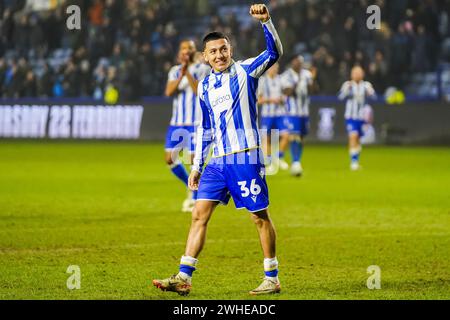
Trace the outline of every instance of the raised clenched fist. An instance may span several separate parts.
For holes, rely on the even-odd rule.
[[[251,16],[263,23],[268,21],[270,18],[269,11],[265,4],[255,4],[250,7],[250,11],[249,12]]]

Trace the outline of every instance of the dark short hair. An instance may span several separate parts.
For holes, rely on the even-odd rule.
[[[204,36],[202,43],[203,43],[203,50],[205,49],[207,42],[222,39],[226,39],[229,43],[230,41],[230,40],[228,36],[221,32],[215,31],[213,32],[211,32]]]
[[[304,59],[302,55],[297,54],[293,54],[289,56],[289,60],[287,61],[291,62],[296,59],[300,59],[301,62],[304,62]]]

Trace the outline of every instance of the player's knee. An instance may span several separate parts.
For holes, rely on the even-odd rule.
[[[197,206],[193,208],[192,215],[192,223],[198,225],[202,226],[206,226],[208,224],[209,216],[208,212],[202,208],[198,208]]]
[[[254,213],[252,215],[252,219],[255,224],[259,227],[263,225],[265,223],[270,222],[270,218],[268,212],[265,210],[260,212]]]
[[[289,141],[292,142],[299,142],[301,139],[299,135],[290,135],[289,137]]]
[[[165,160],[166,164],[170,166],[174,164],[174,160],[171,154],[170,153],[166,153],[165,156]]]

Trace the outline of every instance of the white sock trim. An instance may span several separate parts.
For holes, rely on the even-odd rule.
[[[182,164],[181,161],[177,160],[170,165],[169,166],[170,169],[172,169],[176,167],[181,164]]]
[[[182,256],[180,260],[180,264],[187,265],[195,268],[198,262],[198,259],[192,258],[194,257],[186,256]]]
[[[264,261],[264,270],[267,271],[271,271],[275,269],[278,269],[278,261],[276,257],[274,258],[265,258]]]
[[[358,148],[351,148],[349,151],[350,155],[356,155],[360,153],[361,153],[362,149],[361,147],[356,147]]]

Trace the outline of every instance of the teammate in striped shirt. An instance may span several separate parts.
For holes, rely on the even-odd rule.
[[[195,130],[198,120],[200,109],[196,97],[196,90],[199,80],[202,80],[209,71],[209,67],[204,64],[194,62],[194,56],[196,52],[196,48],[194,42],[189,40],[185,40],[180,43],[178,58],[180,64],[172,67],[169,72],[168,79],[165,92],[166,96],[173,97],[173,101],[172,116],[166,137],[165,150],[165,160],[174,175],[179,179],[187,186],[188,180],[188,174],[183,164],[179,158],[180,152],[183,150],[193,155]],[[188,190],[188,196],[184,201],[182,207],[182,212],[191,212],[195,203],[196,193]]]
[[[279,74],[279,64],[276,63],[268,70],[266,75],[262,76],[259,81],[258,92],[258,102],[261,106],[261,110],[260,114],[261,118],[261,132],[263,141],[263,150],[267,157],[269,165],[267,169],[268,172],[274,172],[279,164],[279,159],[284,157],[284,152],[289,145],[289,133],[284,124],[285,113],[284,98],[281,85],[281,77]],[[272,159],[271,151],[271,134],[272,130],[278,130],[281,138],[280,140],[279,153],[275,159]],[[273,165],[272,160],[274,160],[275,165]]]
[[[345,100],[346,102],[345,120],[349,138],[349,150],[351,161],[350,170],[357,170],[360,168],[359,161],[362,148],[361,147],[360,139],[364,134],[363,130],[364,120],[364,108],[369,98],[375,98],[376,94],[371,83],[364,81],[364,70],[359,66],[355,66],[351,72],[351,81],[345,82],[342,86],[338,96],[340,100]]]
[[[266,6],[262,4],[251,5],[250,14],[261,22],[266,40],[267,49],[258,56],[241,62],[233,62],[232,57],[232,49],[228,37],[218,32],[209,33],[203,40],[205,59],[214,70],[198,85],[198,93],[202,114],[202,122],[198,129],[194,167],[189,178],[190,189],[198,190],[198,197],[192,215],[192,222],[184,255],[181,259],[179,273],[171,278],[153,281],[154,285],[163,290],[174,291],[184,295],[190,293],[192,272],[196,269],[197,259],[204,245],[208,222],[218,203],[227,204],[232,195],[237,208],[244,208],[251,212],[259,233],[264,256],[264,266],[265,278],[261,285],[249,293],[254,294],[263,294],[280,292],[280,285],[278,279],[278,264],[275,251],[276,233],[268,213],[269,200],[257,122],[257,90],[259,77],[277,61],[282,53],[282,46]],[[213,156],[204,170],[205,159],[212,146]]]
[[[283,73],[282,78],[283,93],[287,96],[286,101],[287,114],[285,122],[290,132],[291,152],[292,159],[291,172],[293,176],[301,176],[303,172],[301,164],[301,159],[303,154],[304,138],[309,134],[309,109],[310,101],[309,94],[314,82],[313,74],[308,70],[303,68],[304,58],[301,56],[294,56],[291,60],[291,67]]]

